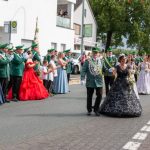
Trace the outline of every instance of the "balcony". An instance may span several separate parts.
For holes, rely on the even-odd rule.
[[[70,18],[66,18],[59,16],[57,16],[57,21],[56,25],[60,27],[62,27],[70,29],[71,27],[71,19]]]

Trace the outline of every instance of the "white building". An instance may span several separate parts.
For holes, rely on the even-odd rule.
[[[13,45],[15,46],[20,44],[24,44],[25,46],[29,46],[34,38],[35,31],[36,25],[36,19],[38,16],[39,40],[39,47],[42,54],[42,55],[46,55],[47,49],[51,48],[55,48],[59,51],[61,51],[67,48],[74,48],[74,32],[73,27],[74,9],[74,5],[76,2],[76,0],[0,0],[0,43],[6,43],[6,42],[15,44]],[[7,29],[7,25],[4,26],[5,22],[6,23],[10,21],[17,21],[17,33],[4,33],[9,30]],[[58,12],[61,8],[64,4],[68,12],[66,16],[58,16]]]
[[[84,2],[84,10],[85,14],[84,21],[84,49],[87,50],[92,50],[90,49],[96,45],[97,28],[97,24],[95,18],[93,14],[93,12],[89,3],[89,0],[84,0],[85,4]],[[75,37],[74,40],[74,49],[79,50],[80,50],[81,40],[81,34],[82,30],[81,32],[82,24],[82,14],[83,14],[82,12],[83,0],[77,0],[75,5],[74,20]]]

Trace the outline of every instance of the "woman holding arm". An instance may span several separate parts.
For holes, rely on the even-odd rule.
[[[101,106],[100,112],[103,114],[110,116],[121,117],[136,117],[140,116],[142,112],[142,108],[140,103],[137,97],[133,88],[133,83],[130,76],[130,67],[126,64],[126,60],[125,56],[120,56],[119,59],[120,64],[116,66],[116,71],[117,77],[106,98]]]
[[[57,76],[54,80],[54,93],[59,94],[63,94],[68,93],[69,89],[68,91],[68,84],[67,77],[66,68],[67,62],[63,60],[65,56],[61,51],[58,55],[58,59],[57,62],[59,67],[57,69]]]

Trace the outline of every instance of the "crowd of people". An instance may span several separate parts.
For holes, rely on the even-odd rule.
[[[126,56],[125,54],[121,54],[117,58],[113,53],[112,48],[108,48],[106,54],[102,53],[99,48],[95,47],[91,51],[86,57],[84,52],[80,59],[82,68],[81,73],[81,84],[86,85],[87,91],[87,109],[88,115],[91,115],[93,109],[97,117],[101,113],[106,115],[124,117],[139,117],[142,113],[142,107],[140,103],[140,99],[139,94],[143,94],[145,95],[150,94],[150,55],[143,54],[143,56],[139,56],[135,53],[131,53]],[[0,47],[0,104],[7,103],[11,101],[15,101],[16,102],[20,101],[35,100],[43,100],[47,98],[56,94],[64,94],[69,92],[69,87],[70,75],[72,71],[73,64],[71,56],[71,51],[70,49],[59,52],[52,48],[48,50],[46,55],[41,63],[41,58],[40,53],[38,48],[38,44],[34,43],[29,47],[25,49],[23,45],[17,46],[14,49],[7,44],[1,44]],[[94,92],[96,89],[96,98],[94,106],[92,106],[92,99]],[[106,93],[106,96],[103,102],[101,101],[104,93]],[[105,92],[103,92],[104,86],[105,88]]]
[[[99,48],[92,48],[92,56],[83,63],[81,75],[81,84],[86,85],[87,91],[87,115],[91,115],[93,109],[96,116],[103,114],[111,116],[124,117],[139,117],[142,113],[142,107],[140,101],[139,94],[143,94],[145,95],[150,94],[150,55],[143,54],[143,56],[137,56],[135,52],[128,55],[122,54],[117,58],[114,54],[113,56],[112,48],[108,48],[105,56],[101,55]],[[94,106],[92,106],[92,98],[95,89],[96,91],[96,98]],[[104,86],[103,82],[104,81],[105,85],[106,97],[102,103],[103,90]]]
[[[55,49],[48,49],[46,57],[45,55],[44,59],[42,63],[40,53],[38,48],[38,44],[34,43],[30,46],[32,47],[24,48],[24,45],[16,46],[14,50],[13,47],[9,47],[9,44],[4,44],[0,45],[0,104],[7,103],[11,101],[18,102],[18,101],[37,100],[43,100],[55,94],[64,94],[69,92],[68,84],[70,79],[70,74],[72,71],[72,65],[70,49],[58,53]]]

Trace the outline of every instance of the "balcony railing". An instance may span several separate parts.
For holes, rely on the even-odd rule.
[[[70,30],[71,26],[71,19],[58,16],[57,17],[57,26],[67,28],[69,28]]]

